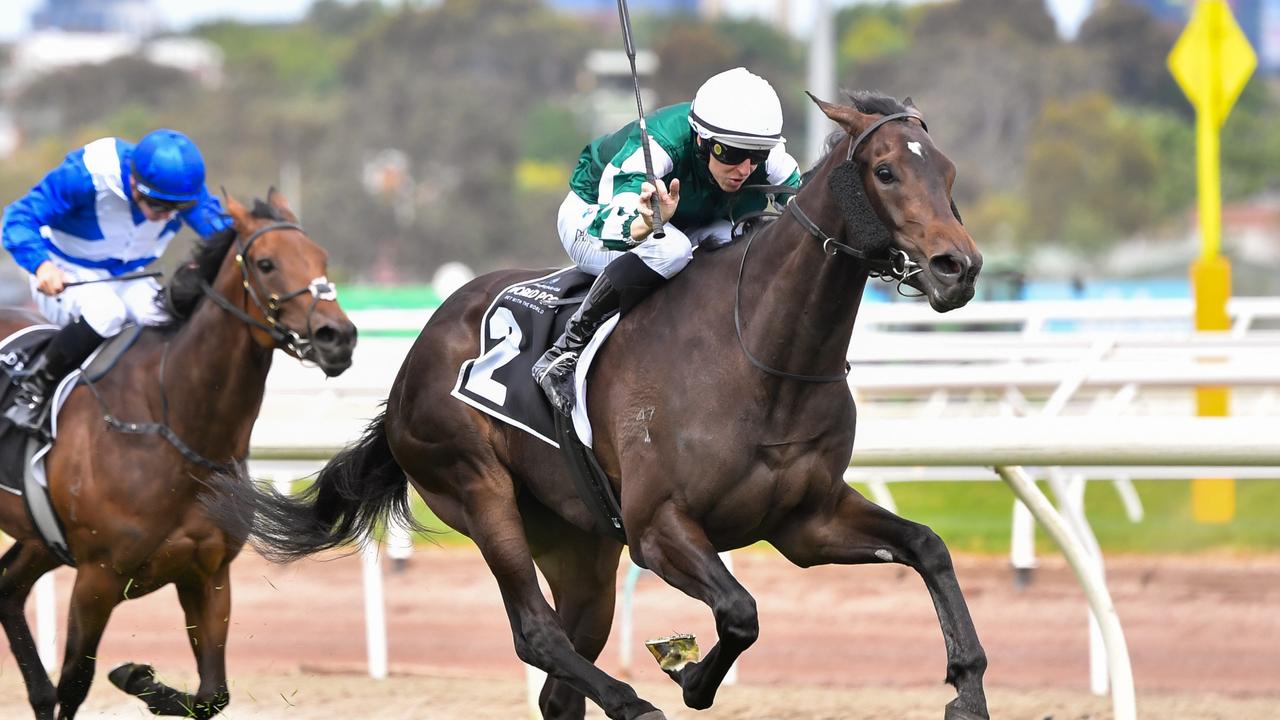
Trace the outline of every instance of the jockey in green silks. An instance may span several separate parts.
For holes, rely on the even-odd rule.
[[[727,243],[731,238],[731,218],[765,208],[766,199],[762,194],[742,190],[749,185],[800,185],[797,161],[784,148],[782,108],[776,92],[766,80],[740,67],[714,75],[701,86],[692,102],[665,107],[645,117],[657,187],[647,182],[638,120],[585,146],[570,182],[571,189],[558,212],[558,229],[562,245],[580,269],[598,276],[559,340],[533,365],[533,375],[557,410],[567,415],[574,406],[573,377],[578,355],[601,324],[625,306],[631,307],[688,265],[695,245]],[[654,238],[651,197],[658,196],[666,236]]]

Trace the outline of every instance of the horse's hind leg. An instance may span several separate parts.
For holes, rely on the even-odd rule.
[[[912,567],[919,573],[932,597],[942,630],[948,657],[946,681],[956,687],[959,696],[947,706],[946,720],[970,720],[989,717],[982,683],[987,661],[956,577],[950,555],[943,541],[928,527],[899,517],[872,503],[847,487],[842,487],[840,497],[828,506],[803,518],[770,540],[786,557],[801,566],[836,563],[853,564],[896,562]]]
[[[512,479],[494,458],[487,461],[471,459],[484,469],[469,472],[468,476],[451,478],[449,482],[457,487],[456,496],[464,499],[461,509],[466,531],[479,547],[499,586],[512,630],[516,653],[522,661],[546,671],[550,677],[569,685],[596,702],[612,720],[658,720],[665,717],[649,703],[639,698],[630,686],[609,676],[576,652],[558,618],[539,588],[532,556],[517,505]],[[405,467],[412,477],[426,477],[414,471],[433,472],[429,467],[412,469]]]
[[[123,598],[125,584],[114,571],[86,563],[78,569],[70,603],[65,658],[57,689],[59,720],[67,720],[73,718],[87,695],[94,676],[98,646],[112,611]]]
[[[229,625],[231,597],[228,563],[222,566],[211,578],[180,583],[176,587],[184,611],[189,638],[196,660],[201,684],[195,696],[167,686],[155,680],[154,671],[150,666],[130,663],[116,668],[109,675],[111,681],[124,692],[139,697],[153,714],[206,720],[218,714],[229,704],[230,699],[226,679],[225,648]]]
[[[53,720],[57,700],[54,687],[42,664],[24,612],[25,602],[34,584],[40,577],[60,564],[51,554],[37,544],[16,543],[0,559],[0,620],[8,637],[10,646],[28,691],[28,698],[37,720]]]
[[[718,641],[700,662],[687,664],[682,670],[667,672],[683,687],[683,697],[687,706],[697,709],[709,708],[725,675],[739,656],[757,640],[759,624],[755,600],[728,570],[700,526],[669,503],[654,514],[650,524],[640,532],[640,562],[669,584],[711,607],[715,618]]]
[[[560,622],[578,654],[594,663],[606,644],[614,615],[616,574],[621,550],[620,543],[584,532],[539,508],[525,508],[522,512],[535,559],[551,589]],[[585,696],[569,684],[550,677],[542,690],[539,702],[544,720],[580,720],[585,717]]]

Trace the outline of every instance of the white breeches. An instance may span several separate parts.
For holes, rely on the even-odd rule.
[[[160,286],[154,278],[142,278],[133,280],[97,283],[67,288],[53,297],[37,291],[35,276],[30,277],[32,295],[38,308],[54,325],[66,326],[80,317],[102,337],[109,337],[118,333],[129,319],[143,325],[157,325],[169,320],[167,313],[154,303]],[[112,276],[108,271],[76,265],[54,255],[51,259],[67,275],[67,282],[100,279]]]
[[[571,190],[560,207],[557,222],[561,241],[569,256],[580,269],[598,276],[610,262],[628,252],[639,256],[648,267],[668,279],[680,272],[691,260],[693,247],[689,237],[685,233],[671,225],[665,225],[665,236],[660,239],[651,236],[639,245],[626,251],[606,249],[601,240],[589,234],[587,230],[599,211],[599,206],[588,203]]]

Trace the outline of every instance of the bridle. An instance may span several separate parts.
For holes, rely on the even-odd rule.
[[[799,207],[796,197],[786,204],[782,212],[790,211],[807,233],[821,241],[823,252],[831,258],[840,253],[857,258],[867,270],[870,277],[897,283],[900,289],[903,282],[921,271],[919,264],[909,258],[904,250],[890,247],[888,257],[879,258],[871,257],[863,250],[841,242],[823,231]],[[808,375],[793,373],[771,367],[753,355],[747,347],[742,334],[741,311],[741,287],[748,252],[756,236],[754,233],[748,240],[743,253],[735,289],[734,318],[736,335],[741,349],[753,366],[768,374],[790,380],[813,383],[841,382],[847,379],[851,366],[846,361],[844,373],[828,375]],[[927,133],[927,125],[919,113],[908,111],[882,116],[866,128],[850,143],[845,162],[852,162],[857,149],[875,131],[889,122],[917,120]],[[787,186],[758,186],[754,188],[769,193],[769,203],[773,204],[773,194],[786,192],[795,196],[797,189]],[[768,215],[772,213],[756,213],[752,216]],[[746,216],[739,223],[752,218]]]
[[[865,251],[841,242],[826,233],[804,213],[794,198],[786,207],[808,233],[822,242],[822,250],[829,256],[844,254],[857,258],[868,270],[870,276],[889,282],[901,283],[921,271],[919,265],[908,257],[907,253],[899,248],[889,248],[887,258],[870,258]],[[927,134],[928,128],[922,116],[916,112],[908,111],[882,116],[865,129],[849,144],[845,162],[852,162],[857,149],[879,128],[890,122],[918,120]]]
[[[300,359],[314,361],[315,348],[312,338],[312,320],[319,301],[337,301],[336,286],[323,275],[312,279],[308,285],[283,295],[272,293],[264,303],[251,280],[256,279],[257,271],[247,262],[249,249],[258,238],[267,233],[278,230],[294,230],[306,234],[301,226],[287,222],[274,222],[256,229],[242,242],[240,236],[236,236],[236,262],[242,274],[242,284],[246,291],[247,302],[251,301],[261,312],[266,322],[259,320],[227,299],[201,277],[201,289],[213,302],[241,321],[268,334],[275,346],[292,353]],[[305,335],[301,334],[279,321],[279,315],[284,303],[307,292],[313,297],[306,314]]]
[[[268,333],[276,347],[291,351],[302,360],[313,360],[315,351],[311,335],[312,318],[318,303],[323,300],[337,301],[336,287],[323,276],[315,278],[307,286],[283,295],[270,294],[265,305],[253,287],[251,271],[246,260],[248,251],[255,240],[264,234],[275,230],[290,229],[306,233],[299,225],[286,222],[274,222],[257,229],[243,243],[236,234],[237,249],[236,262],[240,268],[247,297],[261,311],[266,322],[259,321],[222,295],[201,277],[199,282],[204,294],[230,314],[251,326]],[[184,441],[169,425],[169,404],[164,381],[170,345],[166,340],[159,365],[161,413],[162,422],[128,422],[114,416],[94,383],[86,378],[85,383],[100,406],[103,419],[110,429],[124,434],[160,436],[189,461],[213,472],[229,472],[245,462],[245,458],[235,458],[228,462],[220,462],[207,458]],[[279,322],[279,312],[285,302],[309,292],[313,299],[306,313],[306,337]]]

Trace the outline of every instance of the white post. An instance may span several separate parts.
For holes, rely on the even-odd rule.
[[[268,474],[272,481],[273,488],[279,493],[283,495],[292,495],[292,479],[289,473],[275,472]]]
[[[388,671],[387,648],[387,634],[382,573],[378,543],[369,538],[363,545],[361,551],[365,608],[367,650],[369,675],[374,679],[386,679]]]
[[[898,513],[896,503],[890,491],[886,482],[882,479],[874,477],[867,480],[867,485],[873,501],[887,511],[896,514]]]
[[[1015,571],[1023,574],[1036,568],[1038,564],[1036,559],[1034,518],[1027,507],[1022,501],[1015,499],[1013,509],[1011,528],[1011,564]]]
[[[38,654],[46,670],[52,672],[57,666],[56,639],[57,616],[56,603],[56,590],[53,572],[48,572],[39,578],[34,586],[36,607],[36,642]]]
[[[413,542],[408,529],[402,522],[394,521],[388,524],[384,542],[388,556],[394,561],[399,569],[406,563],[413,553]]]
[[[813,34],[809,45],[807,90],[826,102],[837,103],[841,100],[836,97],[834,24],[829,0],[813,0],[815,6],[814,11]],[[821,156],[827,135],[835,129],[834,124],[815,104],[807,103],[807,145],[805,155],[810,165]]]
[[[526,676],[526,687],[528,716],[530,720],[541,720],[542,715],[539,705],[539,698],[548,676],[546,672],[531,665],[525,664]]]
[[[624,580],[621,605],[619,656],[619,664],[622,677],[626,678],[631,677],[633,670],[634,602],[634,596],[637,583],[644,569],[632,562],[628,559],[628,570]]]
[[[728,686],[735,685],[738,680],[738,662],[736,661],[726,673],[722,681],[722,686]],[[722,552],[719,555],[726,568],[732,576],[734,568],[731,552]]]
[[[1099,625],[1106,649],[1111,683],[1114,720],[1136,720],[1136,704],[1130,660],[1122,628],[1103,578],[1061,516],[1022,467],[1015,466],[994,468],[1026,506],[1059,546],[1083,586],[1089,605]]]

